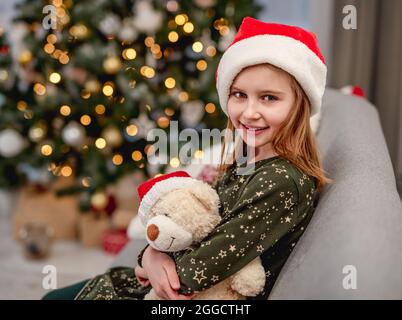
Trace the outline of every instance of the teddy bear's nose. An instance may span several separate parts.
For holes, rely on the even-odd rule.
[[[154,224],[152,224],[147,227],[147,235],[150,240],[153,241],[157,238],[159,234],[159,230],[157,226]]]

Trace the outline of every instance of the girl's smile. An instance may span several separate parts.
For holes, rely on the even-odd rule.
[[[241,128],[246,131],[246,134],[255,135],[259,135],[263,133],[264,133],[264,131],[269,129],[270,128],[269,126],[265,127],[257,127],[250,125],[242,124],[244,123],[240,122]]]

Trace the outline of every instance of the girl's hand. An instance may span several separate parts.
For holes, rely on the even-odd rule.
[[[149,282],[148,277],[146,272],[144,269],[137,265],[135,268],[135,274],[138,281],[141,285],[145,287],[149,285],[150,285],[150,280]]]
[[[192,299],[193,295],[181,295],[176,292],[180,289],[180,281],[177,274],[175,262],[169,255],[154,249],[150,245],[145,251],[143,255],[142,262],[143,268],[147,275],[151,285],[159,297],[166,300],[187,300]]]

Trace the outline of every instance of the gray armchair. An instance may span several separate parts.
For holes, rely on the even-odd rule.
[[[322,117],[318,137],[323,166],[327,173],[335,182],[326,188],[321,195],[316,211],[307,229],[297,244],[282,270],[268,299],[402,299],[402,207],[400,198],[397,192],[395,178],[376,108],[368,102],[358,97],[344,95],[335,90],[327,89],[324,95]],[[132,240],[115,260],[113,266],[135,266],[138,253],[145,245],[145,240]]]

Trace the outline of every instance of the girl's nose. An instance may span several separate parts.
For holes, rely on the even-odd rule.
[[[148,238],[152,241],[156,240],[159,234],[159,230],[157,226],[154,224],[152,224],[147,227],[147,234]]]
[[[243,112],[243,114],[244,118],[249,119],[258,119],[260,116],[258,111],[258,107],[257,102],[250,101],[247,103],[246,108]]]

